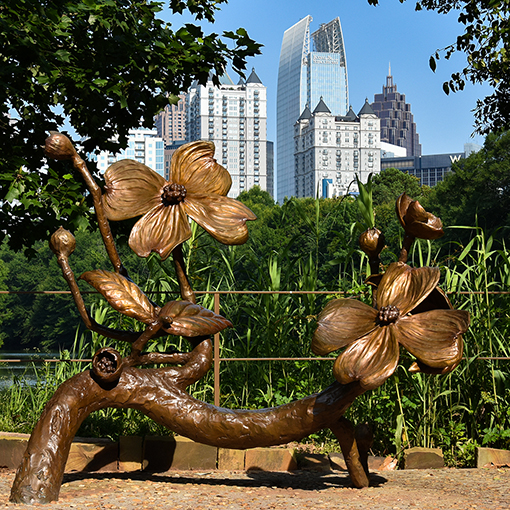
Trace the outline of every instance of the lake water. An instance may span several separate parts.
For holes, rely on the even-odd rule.
[[[44,353],[27,351],[23,352],[0,351],[0,390],[7,388],[12,385],[15,380],[23,379],[29,384],[35,384],[37,380],[36,368],[42,367],[42,360],[53,359],[59,359],[59,352]],[[13,360],[20,360],[18,363]]]

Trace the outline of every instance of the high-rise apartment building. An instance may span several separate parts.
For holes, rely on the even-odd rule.
[[[349,104],[346,57],[340,19],[337,18],[326,24],[321,25],[318,30],[310,35],[311,16],[307,16],[284,33],[280,56],[277,97],[277,197],[280,202],[287,196],[295,196],[294,139],[294,126],[307,104],[311,107],[317,104],[321,96],[334,116],[346,116]]]
[[[389,73],[386,79],[386,84],[382,90],[382,94],[374,94],[374,101],[371,105],[376,114],[381,120],[381,141],[406,148],[407,156],[421,156],[421,146],[410,104],[406,102],[405,94],[398,93],[396,84],[393,83],[393,79],[390,68]]]
[[[306,106],[294,127],[295,189],[295,197],[318,197],[328,198],[344,195],[348,192],[358,192],[358,187],[355,179],[356,175],[362,182],[366,182],[370,173],[380,173],[380,122],[367,100],[357,116],[351,107],[345,116],[334,115],[329,108],[322,97],[313,112]]]
[[[232,178],[232,186],[228,196],[236,198],[239,194],[257,184],[266,191],[267,187],[267,102],[266,88],[253,69],[246,81],[242,80],[236,85],[226,73],[222,76],[220,85],[216,87],[210,79],[205,86],[195,83],[188,92],[187,97],[188,120],[187,125],[187,141],[201,140],[209,140],[214,142],[216,148],[215,159],[228,170]]]
[[[128,146],[127,149],[123,150],[116,154],[104,151],[94,157],[97,163],[98,169],[103,173],[109,166],[117,161],[124,159],[132,159],[144,164],[154,170],[164,177],[164,144],[163,139],[157,136],[157,130],[141,129],[129,130]]]
[[[178,145],[184,143],[186,139],[186,123],[187,119],[186,108],[186,98],[185,94],[180,94],[178,104],[167,105],[164,110],[155,117],[155,127],[159,136],[163,139],[166,147],[174,145]]]

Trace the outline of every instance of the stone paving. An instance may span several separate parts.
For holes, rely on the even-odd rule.
[[[360,509],[393,510],[443,510],[448,509],[471,510],[508,510],[510,506],[510,468],[493,469],[446,469],[387,471],[371,474],[371,487],[360,490],[352,488],[347,473],[340,471],[317,472],[313,471],[277,472],[191,471],[167,472],[162,474],[136,473],[77,473],[65,475],[59,502],[46,506],[52,509],[113,509],[132,510],[155,509],[190,510],[246,509],[261,510],[327,509],[350,510]],[[41,508],[40,505],[14,505],[8,501],[14,470],[0,470],[0,508]]]

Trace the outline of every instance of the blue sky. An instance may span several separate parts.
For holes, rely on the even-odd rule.
[[[254,68],[268,91],[268,140],[276,140],[276,94],[279,56],[284,31],[309,14],[313,19],[311,30],[316,30],[320,23],[326,23],[339,16],[342,27],[347,59],[350,102],[357,113],[367,97],[371,103],[375,94],[381,92],[387,76],[390,62],[394,81],[400,93],[404,93],[412,109],[420,138],[423,154],[461,152],[465,142],[483,143],[483,137],[477,136],[471,138],[474,120],[472,111],[478,98],[482,98],[492,91],[487,85],[467,85],[464,91],[446,96],[442,89],[442,83],[447,80],[452,72],[461,70],[466,62],[463,54],[456,55],[449,61],[439,60],[435,74],[430,69],[428,63],[431,54],[453,42],[462,30],[455,13],[440,15],[435,12],[414,11],[415,0],[407,0],[403,5],[397,0],[380,0],[381,5],[373,7],[365,0],[310,1],[298,0],[229,0],[217,14],[215,24],[204,27],[207,32],[221,32],[243,27],[253,39],[264,45],[261,55],[248,59],[248,69]],[[194,22],[190,16],[173,15],[166,11],[160,14],[176,28],[186,22]]]

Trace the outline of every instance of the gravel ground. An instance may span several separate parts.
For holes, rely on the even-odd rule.
[[[442,509],[477,510],[508,510],[510,506],[510,469],[442,469],[438,470],[417,470],[387,471],[371,474],[371,487],[360,490],[352,488],[347,473],[339,471],[324,473],[300,471],[289,473],[250,472],[168,472],[164,474],[132,473],[80,473],[65,475],[59,502],[50,504],[45,508],[58,509],[119,509],[126,510],[159,509],[185,510],[246,509],[260,510],[273,509],[327,509],[350,510],[358,509],[395,510],[419,509],[424,510]],[[14,471],[0,469],[0,508],[41,508],[40,505],[16,505],[8,502]]]

